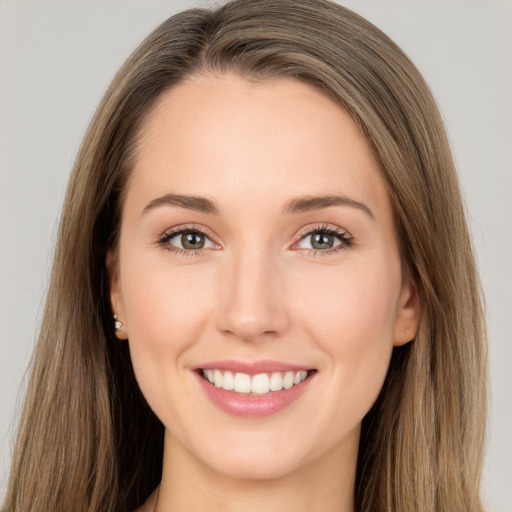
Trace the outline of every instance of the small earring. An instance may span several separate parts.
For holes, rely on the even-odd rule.
[[[121,321],[117,319],[117,315],[115,313],[113,316],[115,329],[115,333],[117,338],[121,340],[126,340],[128,337],[126,332],[120,328],[124,325]]]
[[[123,326],[123,323],[117,319],[117,315],[115,313],[113,316],[115,323],[115,329],[118,330]]]

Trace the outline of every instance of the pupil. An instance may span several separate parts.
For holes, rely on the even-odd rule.
[[[333,235],[328,234],[324,233],[317,233],[312,236],[312,247],[315,249],[328,249],[333,247]]]
[[[205,243],[204,236],[198,233],[186,233],[182,235],[182,244],[183,248],[188,249],[199,249],[203,248]]]

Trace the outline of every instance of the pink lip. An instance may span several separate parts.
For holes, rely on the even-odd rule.
[[[309,374],[305,380],[291,388],[273,392],[263,395],[246,395],[218,388],[202,377],[201,369],[216,369],[227,371],[247,373],[253,375],[260,373],[270,373],[274,371],[295,371],[308,370],[307,367],[298,366],[269,361],[262,361],[254,363],[249,363],[229,361],[218,361],[218,362],[206,364],[197,368],[194,372],[207,397],[218,407],[223,411],[231,415],[250,418],[259,418],[274,414],[284,409],[297,400],[307,389],[314,378],[314,374]]]

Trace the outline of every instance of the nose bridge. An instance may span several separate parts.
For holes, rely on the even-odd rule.
[[[221,286],[223,291],[223,298],[221,302],[220,321],[219,327],[222,331],[231,333],[244,340],[249,341],[257,340],[263,335],[279,335],[286,327],[288,318],[284,299],[283,276],[279,266],[279,257],[267,247],[256,244],[247,243],[232,253],[228,265],[229,269],[225,272]]]

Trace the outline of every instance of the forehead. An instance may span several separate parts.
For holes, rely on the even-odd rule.
[[[235,75],[198,75],[162,94],[142,127],[128,195],[135,191],[149,201],[152,195],[163,192],[190,193],[207,196],[218,195],[232,200],[242,195],[246,201],[279,196],[288,196],[332,192],[355,196],[359,199],[372,202],[387,201],[387,195],[369,144],[349,114],[328,97],[305,83],[290,79],[281,79],[253,82]]]

